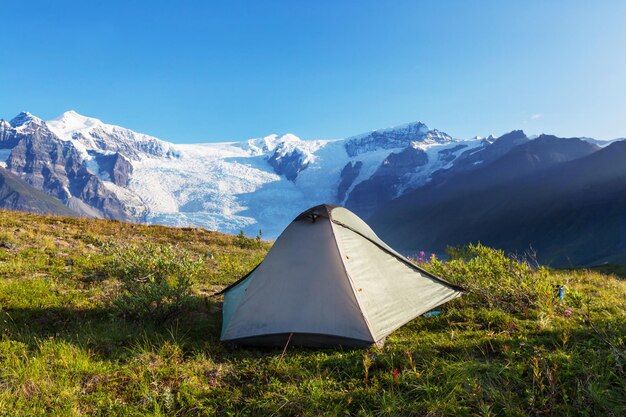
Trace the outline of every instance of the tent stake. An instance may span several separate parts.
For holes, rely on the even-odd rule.
[[[280,356],[278,365],[280,365],[282,361],[287,349],[291,339],[293,335],[293,331],[291,334],[290,332],[288,339]]]

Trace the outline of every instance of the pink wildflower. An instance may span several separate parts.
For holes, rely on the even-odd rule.
[[[564,311],[564,316],[566,317],[570,317],[572,315],[573,311],[572,309],[568,307]]]
[[[396,368],[394,368],[392,372],[393,380],[396,381],[397,381],[400,374],[400,370]]]

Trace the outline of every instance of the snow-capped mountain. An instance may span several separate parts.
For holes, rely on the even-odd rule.
[[[107,154],[118,152],[132,160],[138,160],[145,156],[164,157],[175,157],[171,144],[151,136],[135,132],[129,129],[114,125],[106,124],[95,118],[83,116],[72,110],[52,120],[46,122],[49,129],[62,140],[71,141],[79,151],[99,151]]]
[[[46,122],[26,112],[7,122],[0,119],[0,163],[29,184],[60,200],[74,210],[86,215],[182,226],[191,225],[232,233],[243,229],[247,234],[256,234],[260,228],[266,237],[273,238],[302,210],[319,203],[335,203],[345,205],[365,218],[386,203],[448,173],[467,171],[498,158],[514,146],[529,140],[521,131],[514,131],[497,139],[493,137],[459,140],[419,122],[370,132],[344,139],[330,140],[303,140],[293,134],[273,135],[243,141],[194,145],[178,145],[70,111]]]
[[[292,134],[274,135],[237,142],[196,145],[178,145],[70,111],[46,122],[28,113],[22,113],[10,122],[0,121],[0,162],[32,184],[85,214],[175,225],[194,225],[227,232],[236,232],[242,229],[251,234],[263,230],[264,236],[275,237],[297,213],[309,206],[323,202],[344,204],[365,215],[381,204],[429,180],[433,172],[450,166],[459,155],[469,149],[484,146],[484,140],[459,141],[440,131],[430,129],[420,122],[371,132],[339,140],[303,140]],[[53,179],[44,180],[46,169],[32,169],[29,165],[61,165]],[[40,151],[31,154],[19,150],[36,137]],[[82,171],[82,183],[91,183],[90,194],[74,183],[77,171]],[[109,213],[103,201],[115,201],[116,208]]]
[[[424,124],[420,122],[416,122],[400,126],[378,130],[352,137],[346,140],[345,145],[348,155],[353,156],[370,151],[378,149],[387,149],[402,148],[408,145],[412,142],[419,142],[427,144],[444,144],[453,141],[450,136],[437,130],[431,130]]]
[[[470,141],[457,149],[458,143],[450,139],[443,143],[424,141],[427,135],[421,134],[413,136],[405,136],[401,142],[399,138],[391,145],[383,140],[376,146],[371,142],[364,142],[361,147],[355,145],[352,138],[344,140],[303,140],[292,134],[280,136],[272,135],[243,142],[196,145],[174,145],[178,157],[168,159],[149,157],[133,162],[133,174],[128,189],[140,198],[146,209],[145,221],[177,225],[196,225],[224,231],[235,232],[242,229],[251,235],[261,229],[266,237],[275,237],[301,211],[312,205],[322,202],[345,204],[357,185],[366,182],[388,181],[393,178],[395,188],[391,191],[386,189],[384,199],[371,194],[372,199],[382,204],[413,185],[425,182],[432,171],[450,163],[450,155],[480,143]],[[423,165],[409,167],[402,157],[408,150],[425,155]],[[345,167],[353,167],[348,174]],[[352,208],[358,210],[358,201]]]
[[[93,172],[89,169],[84,156],[70,141],[63,141],[52,132],[44,121],[24,111],[9,122],[0,121],[0,155],[2,165],[18,176],[19,179],[59,200],[76,212],[82,215],[130,220],[135,217],[135,213],[128,209],[115,192],[109,189],[105,183]]]

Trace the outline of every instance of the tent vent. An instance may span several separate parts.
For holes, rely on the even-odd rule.
[[[315,213],[312,213],[307,216],[314,224],[316,220],[319,216],[319,215]]]

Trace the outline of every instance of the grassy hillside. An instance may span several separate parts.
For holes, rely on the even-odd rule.
[[[592,271],[549,271],[506,259],[502,253],[479,246],[455,255],[449,263],[423,262],[424,266],[469,289],[469,294],[442,307],[440,316],[418,318],[390,336],[384,348],[364,350],[316,350],[291,347],[272,350],[242,349],[219,343],[221,299],[209,296],[259,263],[269,246],[262,241],[199,230],[134,225],[116,222],[39,216],[0,211],[0,415],[177,415],[403,415],[454,416],[529,415],[626,415],[626,282]],[[554,285],[566,285],[566,300],[560,303],[554,296]]]

